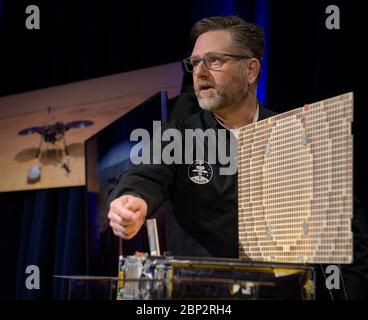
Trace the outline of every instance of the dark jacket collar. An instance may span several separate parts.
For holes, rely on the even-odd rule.
[[[213,113],[208,111],[203,110],[203,117],[208,127],[213,128],[223,128],[216,119]],[[258,121],[260,121],[273,116],[278,114],[277,113],[264,107],[260,102],[261,101],[257,100],[259,104],[259,114]]]

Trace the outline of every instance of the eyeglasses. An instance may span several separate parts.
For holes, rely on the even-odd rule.
[[[237,60],[246,59],[252,58],[250,56],[244,55],[240,55],[221,53],[207,53],[201,58],[197,56],[189,57],[183,60],[184,65],[187,71],[187,72],[191,72],[195,71],[201,61],[203,61],[203,62],[208,69],[213,70],[219,70],[227,60],[233,59]]]

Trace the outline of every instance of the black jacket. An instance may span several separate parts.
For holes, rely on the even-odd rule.
[[[229,176],[218,176],[218,168],[215,168],[212,182],[205,185],[196,185],[188,179],[188,165],[169,166],[165,165],[146,165],[134,168],[124,174],[118,184],[109,197],[110,202],[117,197],[127,193],[140,196],[148,203],[150,216],[166,198],[171,200],[173,211],[168,217],[168,249],[174,256],[199,256],[238,257],[237,216],[237,175]],[[368,259],[367,210],[359,200],[354,197],[354,210],[352,228],[354,239],[354,264],[341,266],[343,283],[339,290],[328,291],[325,286],[324,271],[327,265],[314,265],[317,279],[317,299],[368,299]],[[219,128],[219,125],[210,112],[200,111],[192,87],[177,98],[169,116],[171,120],[167,127],[173,127],[182,130],[186,128]],[[260,107],[259,121],[277,114],[276,113]]]
[[[119,183],[110,196],[113,199],[124,194],[138,195],[148,203],[148,216],[153,214],[165,200],[169,199],[172,203],[173,213],[169,218],[168,250],[175,256],[208,256],[234,258],[238,258],[238,246],[237,173],[232,175],[219,175],[220,166],[217,161],[216,164],[207,164],[209,170],[213,172],[209,182],[204,184],[195,183],[189,178],[193,169],[192,164],[177,164],[173,165],[159,164],[140,165],[126,172],[121,178]],[[211,112],[201,111],[183,120],[170,121],[162,130],[163,131],[167,128],[175,128],[184,134],[185,129],[224,129],[215,118]],[[259,113],[259,121],[277,114],[260,106]],[[228,130],[226,143],[229,144],[230,139]],[[205,153],[205,159],[199,159],[207,161]]]

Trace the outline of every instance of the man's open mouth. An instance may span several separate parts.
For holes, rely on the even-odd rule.
[[[200,87],[200,91],[205,91],[210,89],[214,89],[214,87],[210,85],[201,85]]]

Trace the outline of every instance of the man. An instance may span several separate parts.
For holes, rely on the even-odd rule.
[[[220,175],[220,162],[212,164],[206,159],[197,159],[191,164],[159,164],[141,165],[125,173],[110,197],[111,201],[108,217],[114,234],[124,239],[130,239],[135,236],[148,216],[155,212],[167,198],[171,201],[173,208],[169,233],[169,251],[175,256],[206,256],[238,258],[237,191],[237,174]],[[260,74],[260,67],[264,50],[264,36],[262,28],[236,17],[213,17],[204,19],[196,23],[192,30],[192,37],[195,43],[191,57],[183,60],[187,71],[193,73],[194,90],[202,111],[182,121],[170,122],[166,128],[174,128],[184,133],[185,129],[211,129],[227,131],[225,144],[229,145],[231,140],[237,137],[238,128],[275,114],[261,107],[257,100],[257,84]]]
[[[227,175],[220,175],[221,163],[209,164],[206,157],[198,163],[186,164],[158,164],[140,165],[125,173],[110,196],[111,202],[108,216],[114,234],[124,239],[131,239],[139,230],[147,217],[154,213],[167,198],[171,201],[173,208],[173,215],[169,217],[169,250],[175,256],[205,256],[238,258],[238,245],[237,174]],[[238,128],[276,114],[260,106],[257,100],[256,93],[264,47],[264,37],[262,29],[237,17],[213,17],[201,20],[192,28],[192,37],[195,43],[191,57],[184,60],[187,71],[192,72],[195,94],[202,111],[183,120],[169,122],[166,128],[174,128],[182,132],[186,129],[217,130],[226,130],[227,134],[225,144],[230,145],[231,137],[236,137]],[[317,276],[317,294],[319,298],[346,299],[361,299],[367,297],[368,259],[366,210],[355,199],[352,226],[354,237],[354,264],[342,267],[343,287],[333,292],[326,290],[325,285],[323,265],[316,266]],[[202,171],[202,176],[195,176],[195,171]]]

